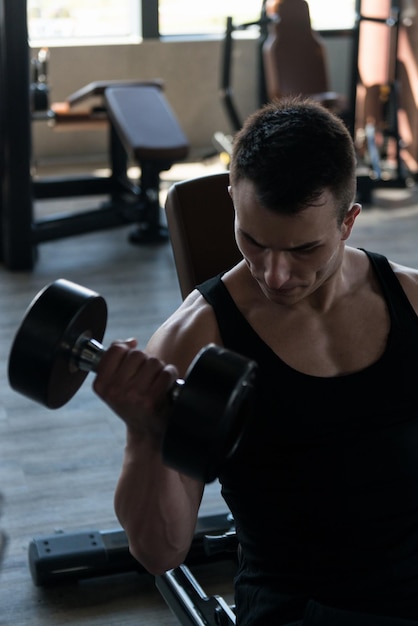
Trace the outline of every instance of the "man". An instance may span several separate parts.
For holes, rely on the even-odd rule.
[[[182,563],[191,544],[204,485],[162,465],[160,449],[166,421],[165,400],[169,386],[185,371],[198,350],[212,341],[258,362],[257,411],[237,451],[219,474],[223,495],[234,516],[240,548],[240,561],[235,583],[237,625],[261,625],[418,624],[418,272],[346,244],[361,208],[356,202],[356,161],[352,140],[343,123],[324,108],[310,100],[290,99],[268,105],[250,116],[235,139],[230,171],[230,192],[235,210],[235,236],[244,261],[195,290],[153,336],[143,353],[133,340],[113,344],[103,357],[93,388],[127,424],[127,442],[123,467],[115,497],[116,513],[129,538],[132,553],[151,573],[159,574]]]

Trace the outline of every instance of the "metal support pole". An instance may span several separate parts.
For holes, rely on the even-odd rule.
[[[0,125],[2,134],[3,152],[1,168],[1,219],[2,259],[8,268],[18,270],[33,268],[35,257],[35,251],[31,241],[31,226],[33,218],[32,188],[30,171],[31,163],[31,121],[30,98],[29,56],[26,0],[0,0],[0,39],[2,47],[1,54],[0,85],[2,100],[2,121]]]

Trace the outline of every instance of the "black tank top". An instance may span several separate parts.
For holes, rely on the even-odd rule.
[[[377,362],[356,373],[335,377],[317,377],[303,374],[286,365],[261,339],[239,311],[219,275],[198,286],[198,290],[213,307],[224,346],[257,361],[260,370],[257,386],[257,409],[236,453],[224,467],[220,476],[223,496],[234,517],[243,556],[236,578],[237,624],[279,625],[301,618],[309,598],[334,607],[383,615],[418,619],[418,318],[385,257],[367,252],[378,278],[390,313],[391,327],[385,352]]]

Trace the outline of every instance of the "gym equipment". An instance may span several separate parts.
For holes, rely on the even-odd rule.
[[[326,49],[324,42],[317,32],[312,29],[308,4],[302,0],[282,1],[276,4],[263,0],[259,21],[242,24],[234,24],[232,16],[227,17],[223,48],[220,94],[222,103],[229,119],[234,133],[240,130],[243,120],[234,101],[232,82],[232,68],[234,33],[256,27],[259,32],[257,43],[258,79],[258,89],[257,100],[259,106],[280,97],[298,94],[313,97],[327,107],[335,111],[347,122],[350,117],[345,97],[330,90]],[[218,152],[230,155],[232,150],[232,137],[216,132],[213,137],[213,142]]]
[[[310,96],[327,108],[333,111],[343,119],[348,115],[346,97],[331,90],[329,74],[327,49],[324,41],[320,34],[312,28],[309,6],[305,0],[273,0],[266,3],[266,12],[270,20],[267,26],[268,34],[262,46],[263,65],[267,95],[269,101],[291,95],[299,94],[303,96]]]
[[[183,565],[156,577],[156,585],[161,594],[172,612],[183,626],[226,626],[235,625],[236,619],[233,607],[229,606],[221,596],[207,596],[187,565]]]
[[[223,598],[218,595],[208,597],[188,567],[192,564],[187,559],[184,564],[161,575],[156,577],[155,582],[158,589],[172,612],[183,626],[202,626],[206,624],[210,626],[229,626],[236,623],[234,607],[227,604]],[[228,555],[236,561],[237,557],[238,542],[234,527],[219,534],[210,534],[206,533],[203,537],[203,544],[204,552],[209,559],[217,556],[221,559],[225,559]]]
[[[133,223],[137,226],[130,236],[130,242],[152,244],[168,241],[168,234],[159,221],[160,208],[158,200],[160,171],[169,169],[174,162],[186,158],[190,146],[162,91],[162,81],[115,81],[93,82],[68,97],[65,106],[48,105],[49,97],[47,79],[48,55],[43,55],[31,64],[29,57],[26,0],[0,0],[0,36],[2,47],[0,54],[0,86],[2,97],[0,108],[0,259],[11,271],[32,269],[36,260],[38,244],[57,239]],[[36,178],[32,176],[31,123],[42,121],[63,127],[88,128],[106,125],[109,131],[110,176]],[[104,195],[109,199],[90,210],[61,213],[44,218],[34,218],[34,200]],[[73,106],[92,96],[101,96],[101,105],[79,115]],[[128,154],[132,156],[140,167],[141,175],[138,185],[128,178],[127,171]]]
[[[267,98],[261,52],[263,44],[267,36],[267,25],[269,21],[265,12],[265,0],[263,0],[261,14],[259,20],[238,25],[234,24],[232,16],[228,16],[226,20],[226,30],[223,44],[220,88],[219,90],[221,101],[232,127],[233,133],[238,132],[242,126],[243,120],[235,101],[232,77],[233,35],[234,31],[243,31],[255,27],[259,28],[258,49],[258,103],[260,106],[266,102]],[[212,142],[217,152],[225,156],[226,163],[229,165],[229,158],[232,152],[232,147],[233,135],[226,135],[220,131],[216,131],[212,138]]]
[[[408,187],[414,184],[416,173],[407,166],[402,153],[405,146],[399,128],[399,109],[407,105],[407,97],[402,104],[399,74],[399,34],[402,25],[400,3],[395,0],[385,0],[378,3],[367,0],[356,0],[356,24],[354,29],[351,96],[353,109],[356,113],[355,124],[351,130],[358,149],[360,166],[365,173],[358,176],[359,188],[364,188],[364,184],[368,181],[363,200],[370,201],[371,190],[375,187]],[[407,75],[405,74],[404,94],[408,93]],[[405,120],[407,116],[404,110]]]
[[[15,336],[9,356],[8,373],[10,385],[14,390],[51,409],[62,407],[77,391],[90,371],[96,371],[104,350],[101,344],[107,319],[107,303],[98,293],[64,279],[58,279],[42,289],[31,302]],[[188,369],[185,380],[177,380],[169,392],[170,414],[162,448],[164,462],[174,469],[208,483],[216,479],[221,466],[235,452],[251,413],[257,367],[254,361],[211,343],[198,353]]]
[[[85,579],[135,571],[139,574],[147,572],[130,553],[126,533],[122,528],[105,531],[94,529],[68,533],[62,532],[34,537],[29,544],[28,553],[29,568],[35,586],[51,586]],[[234,522],[230,513],[200,516],[197,521],[194,537],[185,563],[189,565],[216,562],[229,557],[236,558],[236,551],[226,550],[218,541],[219,533],[234,535]]]
[[[180,289],[183,299],[199,284],[223,271],[228,270],[242,259],[234,237],[234,210],[231,198],[228,192],[229,175],[227,171],[176,182],[170,187],[166,198],[165,209]],[[199,205],[199,211],[195,211],[197,201]]]
[[[403,21],[399,0],[355,0],[355,23],[350,36],[352,40],[349,83],[347,98],[327,90],[326,75],[319,68],[324,59],[323,42],[316,32],[309,31],[305,13],[304,33],[300,22],[297,31],[289,20],[292,12],[294,20],[298,8],[303,9],[304,2],[278,2],[280,20],[275,22],[268,15],[267,0],[263,0],[260,20],[256,23],[235,25],[231,17],[227,18],[222,57],[220,96],[234,134],[242,127],[242,117],[234,100],[232,81],[233,33],[257,25],[260,33],[257,43],[258,66],[259,70],[257,99],[260,106],[274,97],[291,92],[312,95],[337,112],[346,124],[358,148],[358,200],[367,204],[372,202],[372,191],[378,187],[411,187],[417,179],[418,165],[412,154],[408,154],[406,140],[417,150],[416,133],[416,103],[412,95],[416,70],[415,49],[413,44],[404,46],[402,63],[399,44],[402,34],[405,45],[407,27]],[[232,151],[232,135],[215,132],[212,142],[217,151],[224,155],[227,165]],[[306,74],[308,65],[292,48],[300,37],[300,51],[310,44],[317,46],[317,52],[309,52],[309,62],[318,61],[317,71]],[[400,118],[404,123],[403,136],[399,124]],[[413,33],[410,37],[412,43],[416,38]],[[318,81],[314,87],[314,74]],[[290,60],[287,64],[287,56],[290,52]]]

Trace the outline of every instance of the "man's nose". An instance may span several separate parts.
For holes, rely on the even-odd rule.
[[[288,255],[284,252],[270,251],[266,251],[265,260],[264,280],[267,286],[272,289],[277,289],[283,286],[289,278],[290,274],[290,268]]]

